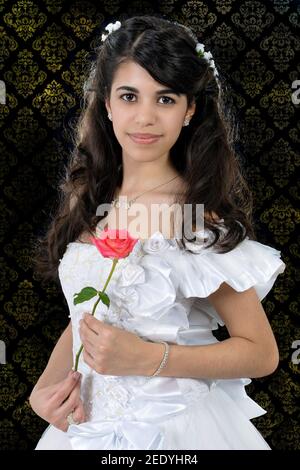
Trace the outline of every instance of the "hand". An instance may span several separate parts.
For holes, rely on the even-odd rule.
[[[83,357],[86,364],[100,374],[109,375],[144,375],[147,364],[147,353],[152,344],[143,340],[138,336],[130,332],[108,324],[97,319],[90,314],[84,314],[83,318],[80,322],[79,334],[83,345]]]
[[[74,372],[70,371],[67,377],[63,380],[54,385],[41,388],[33,391],[29,399],[31,407],[35,412],[37,414],[46,421],[62,431],[66,432],[69,426],[67,419],[67,417],[73,410],[73,417],[74,421],[82,423],[86,420],[83,405],[80,396],[80,383],[81,375],[76,379],[73,378]]]

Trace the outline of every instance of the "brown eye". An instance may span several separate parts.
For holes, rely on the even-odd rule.
[[[137,96],[132,93],[126,93],[128,94],[124,94],[120,96],[120,100],[121,99],[124,101],[133,102],[130,98],[129,100],[127,99],[123,99],[123,97],[128,97]],[[165,104],[175,104],[175,100],[167,96],[163,96],[159,98],[162,99],[166,99],[169,101],[166,103],[162,103]]]
[[[175,102],[172,98],[165,96],[160,97],[162,98],[166,98],[166,99],[171,101],[171,103],[170,102],[165,104],[171,104],[175,103]]]
[[[126,94],[121,95],[120,99],[121,98],[122,100],[124,96],[128,97],[129,96],[136,96],[134,94],[130,93]],[[128,101],[127,99],[123,101]],[[132,100],[128,100],[130,101]]]

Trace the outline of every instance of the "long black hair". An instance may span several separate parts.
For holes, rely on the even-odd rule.
[[[212,247],[215,243],[219,253],[230,251],[247,236],[255,240],[252,219],[252,196],[242,172],[242,168],[233,146],[237,137],[235,123],[227,105],[226,111],[221,83],[207,59],[198,56],[196,50],[197,38],[189,28],[161,17],[144,15],[126,19],[118,30],[112,32],[96,49],[96,60],[92,62],[85,81],[83,107],[73,137],[74,147],[61,182],[58,208],[44,237],[37,239],[34,262],[36,272],[46,279],[57,279],[57,268],[69,242],[76,240],[84,231],[93,235],[98,223],[104,216],[96,216],[98,204],[111,203],[122,180],[122,149],[114,133],[111,121],[107,117],[105,101],[110,95],[114,75],[119,65],[125,61],[131,60],[143,67],[156,81],[186,96],[188,108],[195,99],[197,107],[189,125],[183,128],[175,144],[170,150],[171,163],[184,179],[187,189],[180,203],[193,205],[193,227],[197,226],[195,204],[205,204],[205,228],[213,233]],[[184,234],[178,244],[186,250]],[[221,225],[226,227],[226,235],[222,237]]]

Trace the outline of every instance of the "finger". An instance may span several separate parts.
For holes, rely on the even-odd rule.
[[[56,383],[52,385],[47,385],[46,387],[42,387],[44,390],[44,395],[46,400],[48,400],[61,388],[62,380],[61,380]],[[70,374],[74,372],[72,370],[68,373],[67,377],[69,377]],[[64,378],[63,380],[65,380]]]
[[[79,402],[80,398],[80,388],[79,383],[71,392],[67,399],[66,398],[65,402],[60,405],[57,411],[62,416],[66,417],[75,409]]]
[[[99,340],[98,336],[99,336],[97,332],[94,329],[90,328],[88,324],[81,320],[79,330],[80,336],[86,339],[91,342],[95,342],[95,340]]]
[[[90,359],[95,360],[98,356],[99,350],[97,346],[97,345],[92,344],[89,342],[85,340],[83,342],[84,347],[83,350],[83,360],[85,356],[86,355],[90,357]]]
[[[52,400],[56,406],[60,406],[68,397],[72,391],[76,386],[82,375],[78,372],[74,373],[72,370],[72,373],[68,375],[66,379],[62,382],[59,384],[57,384],[58,386],[54,394],[51,398],[51,402]]]
[[[86,364],[90,367],[95,370],[95,366],[96,366],[94,358],[90,352],[85,349],[83,349],[83,359]]]
[[[94,335],[96,334],[87,328],[88,327],[81,326],[79,330],[79,332],[80,338],[84,346],[84,348],[88,348],[89,349],[94,348],[94,345],[95,341],[98,337],[98,335]]]
[[[71,377],[74,372],[73,370],[70,370],[66,378],[62,380],[61,380],[54,384],[49,386],[45,387],[45,396],[48,400],[54,396],[57,391],[61,389],[62,385],[62,383],[66,381],[69,377]]]
[[[64,420],[59,420],[52,423],[51,424],[56,428],[64,432],[67,432],[69,425],[65,418]]]
[[[75,409],[73,413],[73,419],[77,422],[83,422],[86,420],[85,413],[82,401],[80,400],[79,399],[79,403],[75,408]]]
[[[75,422],[79,424],[86,421],[86,417],[84,409],[83,404],[79,396],[78,397],[77,402],[72,410],[68,409],[68,411],[62,407],[58,410],[56,414],[56,418],[54,424],[57,428],[67,432],[69,425],[69,423],[67,418],[70,413],[72,413],[72,416]],[[69,399],[68,406],[73,406]],[[77,387],[80,393],[79,384]],[[76,398],[73,400],[76,401]]]
[[[91,330],[96,334],[98,335],[101,330],[105,325],[104,322],[102,322],[94,317],[94,316],[88,313],[85,313],[83,316],[83,324],[84,324]]]
[[[52,424],[59,429],[65,432],[67,432],[69,425],[68,418],[67,420],[68,415],[76,409],[80,402],[79,398],[76,405],[76,399],[73,401],[75,402],[68,400],[68,407],[69,405],[68,411],[62,407],[59,408],[54,411],[53,414],[52,418],[50,422]],[[73,402],[74,404],[74,408],[70,409],[70,407],[73,407]]]

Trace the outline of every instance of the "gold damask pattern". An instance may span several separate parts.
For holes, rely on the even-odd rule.
[[[19,37],[25,41],[29,40],[47,21],[47,15],[41,12],[37,4],[31,1],[21,0],[12,5],[12,6],[8,13],[4,14],[4,18],[5,24],[16,32]]]
[[[33,53],[30,51],[25,49],[23,52],[19,52],[16,63],[12,65],[12,69],[5,73],[5,82],[14,85],[19,95],[25,98],[33,94],[37,86],[43,83],[47,79],[47,74],[43,71],[39,69],[38,63],[33,61]]]
[[[240,6],[239,10],[232,14],[232,21],[236,28],[244,31],[245,37],[251,41],[255,41],[256,39],[260,38],[262,34],[268,27],[274,23],[274,14],[268,11],[266,6],[262,2],[256,1],[244,1]]]
[[[59,83],[55,80],[52,80],[42,92],[43,93],[39,94],[32,100],[32,104],[34,108],[38,108],[40,114],[45,120],[47,126],[54,129],[59,127],[63,121],[64,117],[69,109],[75,106],[76,102],[75,98],[71,94],[66,92],[63,84]]]
[[[97,43],[105,23],[137,14],[159,13],[190,26],[213,54],[217,66],[229,84],[227,99],[239,116],[240,148],[248,180],[253,190],[257,238],[279,249],[287,266],[285,273],[279,277],[263,305],[272,325],[280,350],[280,365],[276,373],[264,378],[253,380],[246,390],[269,413],[253,421],[273,449],[300,449],[299,416],[299,364],[292,358],[300,342],[299,319],[299,271],[295,268],[299,259],[299,178],[299,103],[292,101],[292,83],[299,79],[299,22],[300,4],[297,0],[275,0],[271,2],[241,0],[189,1],[170,0],[157,2],[159,9],[154,11],[151,2],[123,2],[116,0],[68,2],[64,0],[0,0],[0,78],[5,84],[5,103],[1,95],[0,114],[1,137],[0,146],[0,239],[2,248],[0,278],[0,340],[5,343],[6,363],[0,363],[0,407],[2,415],[0,439],[2,449],[32,449],[47,425],[31,411],[27,397],[45,366],[54,345],[68,321],[68,308],[60,288],[54,284],[39,282],[31,272],[31,242],[43,231],[53,210],[58,179],[71,147],[69,127],[78,117],[84,76],[93,48]],[[227,332],[220,330],[220,337]]]
[[[285,81],[281,80],[275,84],[268,94],[261,98],[260,103],[261,107],[266,109],[269,116],[274,118],[274,126],[282,130],[290,125],[291,120],[295,119],[295,110],[293,104],[289,99],[291,93],[289,84],[284,82]]]
[[[53,23],[47,29],[43,35],[32,43],[33,49],[38,52],[39,56],[44,59],[47,65],[47,69],[55,72],[61,69],[62,65],[64,61],[67,57],[69,52],[75,49],[76,45],[75,41],[70,38],[66,37],[64,34],[63,28]]]
[[[243,88],[245,93],[251,98],[261,95],[263,89],[271,83],[274,78],[274,73],[267,69],[266,64],[262,60],[259,53],[255,49],[251,49],[245,55],[244,59],[241,63],[239,69],[233,72],[232,75],[233,79],[241,84]],[[257,81],[257,76],[261,77],[261,81]]]

